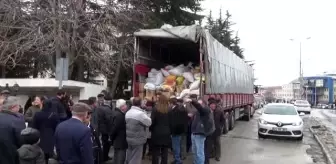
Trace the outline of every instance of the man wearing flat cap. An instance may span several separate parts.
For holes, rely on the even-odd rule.
[[[6,100],[10,94],[11,93],[7,90],[2,90],[0,94],[0,105],[3,105],[4,100]],[[1,111],[1,107],[0,109]]]
[[[66,164],[94,164],[94,161],[90,128],[87,127],[84,123],[88,117],[88,113],[91,109],[87,104],[81,103],[77,103],[72,106],[72,118],[65,121],[59,124],[56,129],[55,133],[56,145],[55,143],[59,163]]]

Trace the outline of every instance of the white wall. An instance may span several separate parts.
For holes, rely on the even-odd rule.
[[[106,87],[94,84],[90,84],[76,81],[69,80],[63,82],[63,87],[65,88],[69,88],[72,90],[78,90],[79,95],[74,94],[72,98],[76,101],[80,100],[87,99],[92,96],[97,96],[102,90],[106,90],[107,88]],[[58,88],[59,83],[57,80],[53,79],[44,79],[39,78],[35,79],[0,79],[0,87],[4,87],[7,83],[10,87],[17,83],[20,87],[25,88],[45,88],[47,89],[45,90]],[[20,103],[23,102],[24,105],[28,98],[28,95],[23,95],[19,93],[18,92],[18,96],[20,99]],[[55,93],[50,94],[54,96]],[[46,95],[48,94],[50,93],[46,93]]]

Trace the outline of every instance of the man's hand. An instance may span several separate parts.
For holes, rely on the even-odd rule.
[[[189,103],[190,102],[193,100],[188,98],[184,100],[186,101],[185,102]]]

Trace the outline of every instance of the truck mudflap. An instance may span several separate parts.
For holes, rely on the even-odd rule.
[[[254,113],[254,111],[251,105],[246,105],[248,106],[245,106],[244,110],[244,114],[243,119],[247,121],[250,121],[251,117]]]

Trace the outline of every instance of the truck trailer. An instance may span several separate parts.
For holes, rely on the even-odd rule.
[[[234,128],[236,120],[243,118],[248,122],[254,113],[253,105],[254,99],[253,71],[252,67],[215,39],[209,32],[198,25],[192,25],[190,26],[162,27],[159,29],[145,29],[134,33],[135,39],[134,50],[133,91],[133,96],[139,96],[139,84],[141,79],[138,67],[145,66],[151,68],[161,68],[168,64],[185,63],[191,62],[199,64],[202,78],[199,88],[199,95],[206,100],[211,97],[221,100],[220,102],[225,114],[225,125],[223,131],[225,133]]]

